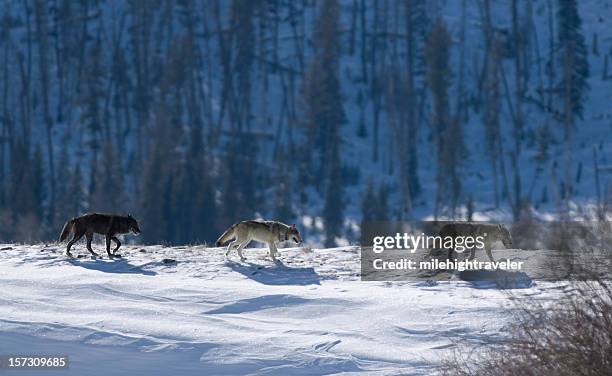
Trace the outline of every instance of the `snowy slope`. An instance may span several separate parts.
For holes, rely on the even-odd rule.
[[[68,259],[61,255],[62,249],[37,245],[1,245],[0,253],[0,354],[61,354],[70,356],[70,374],[160,374],[248,374],[263,375],[360,373],[381,374],[428,374],[433,365],[457,344],[491,343],[501,338],[504,326],[512,319],[508,293],[493,289],[476,289],[463,282],[435,282],[403,283],[363,282],[359,280],[359,256],[355,248],[319,249],[285,249],[280,252],[284,265],[275,265],[263,259],[264,249],[245,250],[247,262],[224,261],[222,249],[195,247],[172,248],[128,246],[123,251],[124,259],[116,260],[82,258]],[[527,289],[514,291],[515,295],[527,294],[548,299],[563,288],[563,284],[540,284]],[[81,244],[74,253],[86,254]],[[163,259],[175,259],[177,263],[164,263]]]

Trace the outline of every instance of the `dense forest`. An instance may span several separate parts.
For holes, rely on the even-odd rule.
[[[490,205],[507,207],[515,220],[544,195],[566,207],[575,193],[576,169],[584,168],[574,157],[577,121],[583,118],[590,78],[589,53],[604,61],[606,71],[595,73],[605,83],[609,50],[594,32],[589,47],[576,0],[515,1],[459,0],[451,2],[419,0],[205,0],[142,0],[120,1],[23,0],[0,3],[0,241],[54,240],[66,219],[88,211],[131,213],[142,221],[142,242],[180,244],[213,241],[225,227],[240,220],[263,216],[292,223],[307,215],[320,221],[319,234],[329,246],[347,234],[347,219],[413,219],[416,207],[426,205],[435,217],[460,217],[459,207],[471,209],[480,198],[463,184],[463,164],[471,150],[465,127],[473,122],[486,141],[482,170],[491,186]],[[524,176],[527,147],[531,164],[542,167],[535,172],[557,187],[535,194]],[[596,166],[608,144],[592,149]],[[549,162],[560,168],[552,179],[547,168]],[[548,32],[537,36],[536,17]],[[560,158],[552,158],[551,147],[563,150]],[[530,122],[533,113],[546,121]],[[432,157],[422,158],[424,148]]]

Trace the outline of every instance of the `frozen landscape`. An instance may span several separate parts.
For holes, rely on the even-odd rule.
[[[90,258],[83,244],[78,243],[72,253],[86,257],[70,259],[62,255],[63,246],[5,244],[0,246],[0,354],[42,354],[69,355],[69,373],[77,375],[160,374],[214,375],[231,374],[271,375],[306,374],[429,374],[438,362],[459,345],[491,344],[503,338],[505,326],[512,321],[513,299],[525,296],[550,299],[564,290],[568,284],[535,282],[531,287],[509,291],[470,284],[462,281],[362,282],[359,276],[358,248],[311,249],[291,248],[281,250],[282,265],[264,259],[265,249],[245,249],[246,262],[238,262],[236,255],[225,261],[223,249],[202,247],[125,246],[121,249],[122,259]],[[94,245],[94,250],[102,254],[102,244]],[[45,374],[65,374],[65,371],[46,371]]]
[[[471,220],[511,225],[513,242],[505,254],[532,249],[531,269],[560,272],[579,263],[603,265],[606,284],[612,269],[609,248],[612,195],[612,2],[607,0],[559,1],[475,0],[177,1],[4,1],[0,35],[0,303],[0,354],[64,355],[70,357],[68,373],[76,375],[261,375],[328,374],[427,375],[456,351],[482,353],[507,337],[519,302],[564,303],[576,286],[568,282],[542,282],[530,271],[521,271],[527,282],[508,290],[439,273],[418,281],[362,282],[358,243],[368,221]],[[74,258],[67,258],[55,240],[65,223],[88,212],[133,215],[142,227],[141,237],[121,248],[122,259],[91,258],[82,241],[73,248]],[[264,248],[246,249],[247,261],[224,257],[224,249],[194,244],[212,244],[229,225],[253,218],[296,224],[308,247],[282,249],[278,265],[266,258]],[[606,354],[612,346],[595,335],[573,347]],[[553,359],[544,351],[540,364],[547,366],[567,357],[564,340],[547,342],[560,348]],[[554,256],[578,263],[554,264],[543,250],[574,250]],[[587,222],[571,233],[553,223],[568,220]],[[586,258],[580,245],[594,248]],[[576,331],[586,332],[579,318]],[[612,312],[606,301],[601,312]],[[102,244],[93,247],[102,256]]]

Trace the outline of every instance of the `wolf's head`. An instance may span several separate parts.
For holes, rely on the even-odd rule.
[[[510,234],[507,228],[502,224],[498,224],[499,231],[501,239],[500,239],[506,248],[512,246],[512,239]]]
[[[291,224],[287,232],[287,239],[292,241],[298,244],[302,241],[299,231],[297,229],[295,224]]]
[[[138,223],[135,218],[133,218],[130,214],[127,216],[128,222],[129,230],[135,234],[137,235],[141,233]]]

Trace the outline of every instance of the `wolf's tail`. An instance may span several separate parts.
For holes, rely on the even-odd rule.
[[[61,242],[65,240],[71,232],[74,226],[75,219],[70,219],[72,220],[67,221],[63,227],[62,231],[60,235],[59,241]]]
[[[221,246],[228,241],[234,236],[234,231],[237,224],[234,224],[229,228],[217,239],[216,243],[215,243],[217,247]]]

